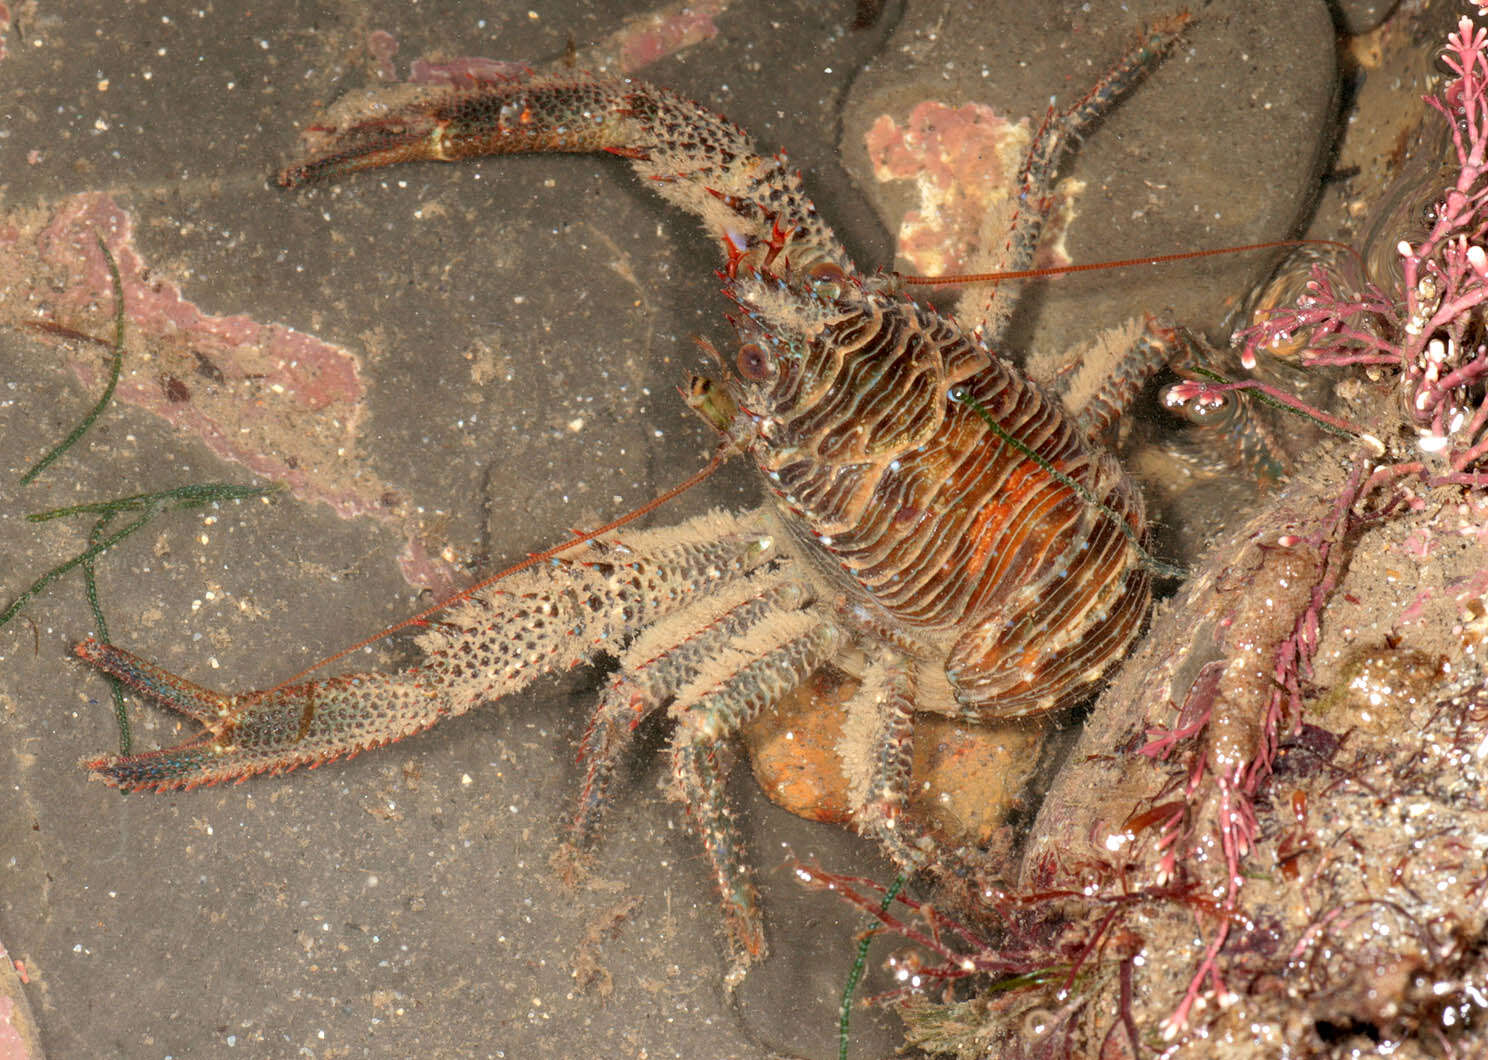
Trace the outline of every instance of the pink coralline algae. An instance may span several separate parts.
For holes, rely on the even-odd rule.
[[[1014,182],[1032,137],[1027,120],[1014,124],[987,106],[971,103],[956,108],[934,100],[917,103],[902,127],[890,114],[881,115],[864,135],[875,178],[880,182],[913,181],[918,191],[919,206],[904,213],[898,234],[898,255],[921,275],[937,275],[976,270],[968,256],[970,247],[987,244],[978,236],[985,224],[1007,225],[1014,202]],[[1065,181],[1060,184],[1036,267],[1069,264],[1062,243],[1073,214],[1071,199],[1080,189],[1079,182]]]
[[[722,0],[708,2],[669,6],[633,21],[616,34],[612,42],[619,54],[619,73],[633,72],[673,53],[717,36],[718,30],[713,20],[727,8],[728,4]]]
[[[101,389],[114,310],[110,276],[94,239],[105,241],[119,268],[126,314],[126,353],[115,400],[145,409],[199,439],[216,455],[288,486],[300,500],[325,502],[344,518],[366,516],[398,524],[409,540],[402,566],[413,585],[445,588],[451,572],[417,543],[417,529],[389,498],[400,492],[368,466],[359,440],[368,388],[356,353],[280,323],[261,323],[248,315],[207,315],[146,263],[134,243],[134,219],[106,193],[86,193],[67,198],[47,208],[0,217],[0,322],[23,326],[42,339],[92,335],[98,342],[61,342],[66,363],[90,392]]]
[[[406,516],[385,500],[398,492],[367,467],[359,442],[367,389],[356,353],[285,325],[260,322],[246,315],[215,316],[200,311],[175,284],[157,277],[134,245],[134,220],[106,193],[87,193],[69,197],[48,208],[0,217],[0,322],[23,326],[43,340],[74,336],[59,345],[66,363],[90,392],[102,388],[113,311],[111,280],[94,238],[103,238],[119,267],[126,313],[126,353],[115,400],[142,408],[200,439],[216,455],[286,485],[302,500],[327,502],[342,518],[368,516],[402,525]],[[404,565],[419,585],[446,585],[449,573],[427,558]],[[98,342],[78,342],[77,336],[94,336]],[[404,526],[412,541],[417,528]]]
[[[397,79],[397,72],[393,60],[399,48],[399,44],[395,36],[387,31],[379,29],[368,34],[366,45],[369,55],[376,61],[379,78],[385,81],[393,81]]]

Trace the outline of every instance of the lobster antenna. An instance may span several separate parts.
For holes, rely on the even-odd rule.
[[[432,615],[466,599],[486,587],[554,557],[559,554],[636,520],[697,485],[714,473],[731,454],[726,447],[720,446],[705,467],[646,503],[595,529],[587,531],[573,531],[574,537],[546,550],[529,554],[527,558],[456,593],[399,622],[319,660],[274,686],[255,693],[250,702],[278,692],[326,666],[412,625],[421,625]]]
[[[1350,244],[1329,240],[1304,239],[1274,241],[1099,262],[1090,262],[1003,272],[933,276],[908,275],[899,277],[901,283],[908,286],[948,286],[1050,277],[1067,274],[1144,265],[1155,265],[1200,258],[1270,249],[1307,246],[1327,246],[1341,249],[1357,256],[1358,252]]]

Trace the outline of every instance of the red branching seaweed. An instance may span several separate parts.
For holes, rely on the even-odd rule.
[[[989,980],[1000,990],[1053,985],[1058,999],[1068,1000],[1092,959],[1125,963],[1141,946],[1136,934],[1116,930],[1123,917],[1153,903],[1178,903],[1213,916],[1219,908],[1188,883],[1129,889],[1120,886],[1123,873],[1118,865],[1091,866],[1096,876],[1113,882],[1111,889],[1055,889],[1023,894],[992,887],[982,890],[977,911],[986,925],[979,930],[937,906],[898,893],[887,907],[882,903],[887,887],[867,878],[836,874],[798,861],[792,866],[799,880],[808,887],[831,891],[870,915],[880,925],[869,930],[889,932],[917,945],[930,956],[905,951],[889,958],[889,965],[902,985],[870,1000],[890,1003],[974,976]],[[1092,915],[1076,918],[1069,916],[1069,903],[1079,903]]]
[[[1488,452],[1488,395],[1483,382],[1488,376],[1488,349],[1482,307],[1488,299],[1488,252],[1483,245],[1488,224],[1488,33],[1465,16],[1450,37],[1442,60],[1454,76],[1437,95],[1425,100],[1449,122],[1457,176],[1434,205],[1432,227],[1417,245],[1403,239],[1396,247],[1404,277],[1399,291],[1388,291],[1368,281],[1354,294],[1328,269],[1315,265],[1307,294],[1292,306],[1274,311],[1267,320],[1246,332],[1244,359],[1252,365],[1256,349],[1305,333],[1308,344],[1302,360],[1310,366],[1363,365],[1398,369],[1403,403],[1419,434],[1418,447],[1424,459],[1390,468],[1397,474],[1424,472],[1432,484],[1483,484],[1481,460]]]

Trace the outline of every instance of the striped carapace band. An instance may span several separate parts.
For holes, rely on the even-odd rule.
[[[724,290],[738,339],[718,384],[694,379],[690,403],[756,465],[773,497],[750,511],[708,514],[672,527],[606,534],[458,598],[419,638],[423,659],[399,672],[365,672],[224,696],[172,676],[112,645],[86,642],[77,653],[152,698],[201,722],[205,731],[175,748],[87,761],[95,776],[125,789],[179,789],[322,763],[398,739],[527,686],[540,676],[606,655],[617,664],[580,748],[585,770],[571,847],[582,851],[597,834],[610,777],[646,715],[665,710],[674,723],[670,752],[674,794],[687,805],[723,900],[736,975],[766,951],[761,916],[726,791],[720,743],[829,663],[853,673],[861,685],[846,703],[839,754],[855,823],[907,868],[926,868],[940,857],[928,829],[906,812],[916,712],[983,720],[1047,711],[1088,693],[1134,637],[1148,601],[1142,498],[1096,441],[1163,344],[1153,328],[1135,339],[1140,354],[1115,371],[1075,372],[1059,395],[1028,381],[993,350],[1009,314],[1002,293],[957,314],[987,318],[987,341],[893,290],[892,278],[859,274],[782,155],[762,155],[745,132],[701,105],[642,82],[563,75],[460,85],[409,85],[350,98],[314,126],[309,156],[279,175],[291,187],[396,163],[532,151],[607,151],[625,159],[662,197],[694,214],[725,253]],[[1047,204],[1054,171],[1069,147],[1178,35],[1181,19],[1149,32],[1080,100],[1039,127],[1014,203]],[[1037,244],[1043,214],[1030,208],[1007,217],[1004,268],[1023,269]]]
[[[1049,710],[1081,697],[1129,642],[1145,610],[1149,577],[1115,520],[1143,533],[1143,501],[1112,455],[1092,443],[1059,402],[950,321],[916,302],[816,268],[816,276],[782,277],[740,269],[724,286],[741,311],[732,316],[743,353],[725,385],[739,411],[735,441],[751,455],[786,512],[787,524],[845,597],[872,601],[869,609],[931,646],[963,707],[1001,718]],[[1096,506],[988,428],[987,416],[1100,502]],[[948,400],[958,386],[970,400]]]

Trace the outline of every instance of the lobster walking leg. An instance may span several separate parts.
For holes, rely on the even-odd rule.
[[[766,947],[756,893],[725,792],[723,771],[718,758],[720,740],[734,733],[766,706],[777,701],[838,652],[845,638],[841,628],[799,612],[765,631],[772,643],[750,657],[734,652],[737,667],[720,678],[707,671],[691,686],[680,691],[671,711],[679,723],[672,744],[672,765],[676,796],[685,804],[701,838],[723,899],[734,960],[728,982],[737,983],[750,963],[764,955]],[[723,654],[714,665],[728,666],[731,656]]]
[[[1062,112],[1050,111],[1036,134],[1020,174],[1016,210],[1011,218],[989,218],[977,257],[971,263],[970,272],[1022,271],[1031,267],[1047,220],[1055,175],[1067,154],[1158,61],[1179,37],[1190,18],[1185,14],[1156,22],[1086,94]],[[957,305],[957,316],[967,320],[982,320],[989,344],[1000,348],[1019,293],[1019,283],[1001,283],[968,290]],[[988,227],[1000,222],[1006,225],[1006,233],[998,233]]]
[[[912,739],[916,692],[914,669],[897,657],[884,653],[885,657],[872,661],[860,687],[847,704],[848,724],[842,746],[846,774],[856,781],[852,789],[853,815],[861,832],[878,840],[898,865],[910,872],[924,867],[929,859],[928,837],[914,835],[905,812],[908,803],[913,753]]]
[[[735,592],[700,604],[701,616],[688,608],[637,637],[618,658],[619,671],[595,711],[578,755],[587,766],[570,838],[577,851],[588,847],[597,833],[606,801],[609,777],[643,719],[672,701],[681,689],[695,683],[705,669],[730,650],[730,642],[757,635],[757,628],[801,607],[804,588],[778,571],[767,571],[739,582]]]

